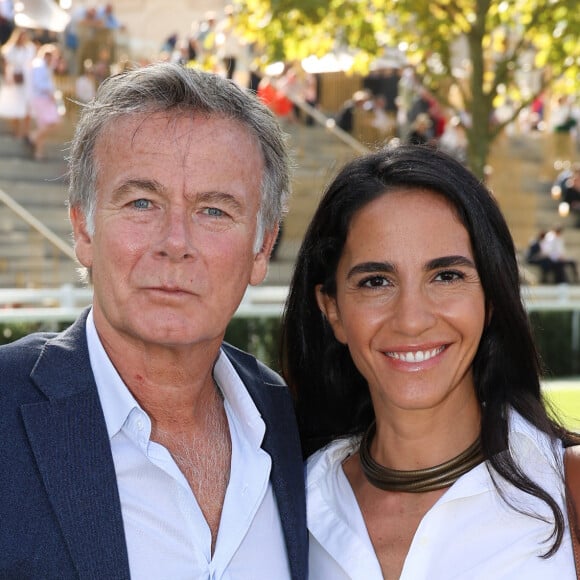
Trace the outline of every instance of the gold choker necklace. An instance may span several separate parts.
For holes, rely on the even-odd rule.
[[[405,471],[390,469],[375,462],[370,453],[370,445],[376,430],[376,425],[374,420],[362,438],[359,450],[360,463],[364,474],[367,479],[374,487],[387,491],[419,493],[437,490],[450,486],[460,477],[484,460],[479,437],[469,448],[455,458],[436,466],[424,469]]]

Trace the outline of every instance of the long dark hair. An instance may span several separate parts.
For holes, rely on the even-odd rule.
[[[330,326],[318,308],[314,287],[321,285],[324,292],[331,296],[336,294],[336,271],[354,214],[370,202],[390,191],[420,190],[439,193],[451,203],[469,235],[476,265],[486,300],[489,321],[483,333],[473,364],[473,377],[482,414],[482,446],[486,458],[495,472],[520,489],[546,502],[555,516],[554,544],[547,555],[554,553],[560,544],[564,528],[564,518],[558,505],[547,492],[530,480],[518,467],[508,451],[508,431],[507,414],[510,407],[543,432],[560,439],[568,446],[579,439],[551,419],[546,410],[540,387],[541,364],[520,294],[520,279],[514,244],[506,222],[492,194],[471,172],[447,154],[426,146],[400,146],[360,157],[344,166],[327,189],[308,228],[298,256],[282,323],[282,373],[294,393],[305,457],[335,438],[363,433],[375,417],[367,383],[354,365],[347,347],[336,340]]]

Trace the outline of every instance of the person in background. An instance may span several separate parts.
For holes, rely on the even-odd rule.
[[[14,4],[13,0],[0,0],[0,46],[7,42],[14,30],[15,26],[14,17],[15,17],[14,10]]]
[[[30,89],[31,96],[30,100],[31,112],[35,127],[29,134],[28,140],[32,147],[34,160],[45,160],[45,146],[48,138],[61,122],[61,116],[56,96],[56,88],[53,75],[53,69],[57,62],[58,50],[54,44],[45,44],[38,49],[37,56],[32,62],[31,70]]]
[[[94,97],[96,93],[97,83],[96,81],[92,62],[89,60],[84,62],[82,74],[81,73],[77,78],[75,82],[75,98],[80,104],[85,104],[91,101]]]
[[[563,272],[563,267],[558,263],[553,262],[549,255],[545,253],[547,249],[545,240],[547,232],[546,230],[540,230],[537,235],[531,240],[526,252],[525,259],[528,264],[535,265],[541,269],[540,284],[546,284],[552,281],[556,282],[566,275]]]
[[[432,122],[428,114],[424,113],[419,113],[411,125],[411,130],[407,137],[407,141],[409,144],[420,145],[425,145],[434,143],[434,135],[432,129]]]
[[[27,30],[15,28],[9,39],[1,48],[1,54],[4,61],[4,67],[2,80],[0,88],[0,117],[8,119],[11,125],[12,134],[18,139],[22,139],[28,134],[30,117],[30,67],[36,53],[35,45],[30,39]]]
[[[223,74],[229,79],[234,79],[237,68],[244,51],[244,44],[236,30],[236,15],[233,5],[227,5],[224,10],[224,18],[216,25],[215,44],[216,56],[220,63],[223,69]]]
[[[575,228],[580,228],[580,163],[577,162],[572,165],[570,172],[566,179],[562,180],[561,187],[561,197],[562,201],[568,204],[569,211],[576,216]]]
[[[63,333],[39,333],[0,348],[0,438],[11,443],[0,449],[0,578],[117,578],[306,579],[307,547],[303,466],[291,395],[279,376],[250,356],[223,342],[225,331],[247,288],[263,281],[290,187],[289,161],[283,133],[273,115],[252,95],[216,75],[170,63],[159,63],[110,77],[99,86],[95,99],[82,108],[69,153],[69,204],[76,254],[94,288],[93,306]]]
[[[541,245],[543,254],[547,255],[554,265],[556,275],[555,282],[560,283],[578,282],[578,269],[576,261],[570,258],[567,254],[563,232],[563,226],[558,224],[546,233]],[[566,274],[568,269],[571,275]]]
[[[355,125],[355,117],[357,109],[360,109],[368,111],[372,110],[373,103],[372,94],[367,89],[362,89],[354,92],[351,98],[344,102],[335,119],[337,126],[344,131],[352,135]]]
[[[540,387],[540,362],[521,297],[518,265],[512,237],[492,194],[460,162],[435,148],[404,145],[359,157],[346,165],[329,185],[308,228],[297,259],[282,324],[282,373],[294,393],[307,467],[307,508],[310,539],[310,578],[362,580],[446,580],[452,578],[536,579],[574,580],[576,576],[564,496],[563,448],[580,442],[580,436],[565,429],[546,409]]]

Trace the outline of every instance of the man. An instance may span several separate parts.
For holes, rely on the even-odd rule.
[[[578,270],[576,261],[569,258],[566,251],[565,242],[563,235],[563,226],[558,224],[553,228],[547,232],[541,244],[542,253],[548,256],[552,262],[555,274],[555,283],[561,283],[578,282]],[[570,271],[571,276],[568,276],[566,271],[567,267]]]
[[[577,219],[575,227],[580,227],[580,163],[574,163],[567,178],[562,180],[561,195],[562,200],[568,204],[570,212],[577,214]]]
[[[0,578],[197,579],[306,579],[307,544],[302,462],[290,395],[278,376],[250,356],[222,343],[225,331],[248,285],[263,281],[289,187],[287,154],[280,129],[272,115],[251,95],[221,77],[167,63],[154,65],[107,79],[80,117],[70,151],[70,212],[77,256],[95,288],[92,308],[62,334],[36,334],[0,349],[0,437]]]

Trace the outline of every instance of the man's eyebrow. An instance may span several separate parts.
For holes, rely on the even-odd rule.
[[[161,192],[165,189],[162,184],[155,180],[147,179],[129,179],[116,188],[113,193],[113,199],[120,197],[129,192],[134,190],[148,192]]]
[[[152,179],[129,179],[121,184],[113,193],[113,197],[120,197],[131,191],[139,191],[155,193],[163,193],[166,189],[164,185],[157,181]],[[242,212],[243,205],[235,196],[229,193],[218,191],[207,191],[188,195],[187,197],[202,203],[224,203]]]
[[[217,203],[223,203],[241,212],[244,207],[238,198],[234,195],[226,192],[216,191],[207,191],[198,193],[193,196],[200,202],[208,204]]]

